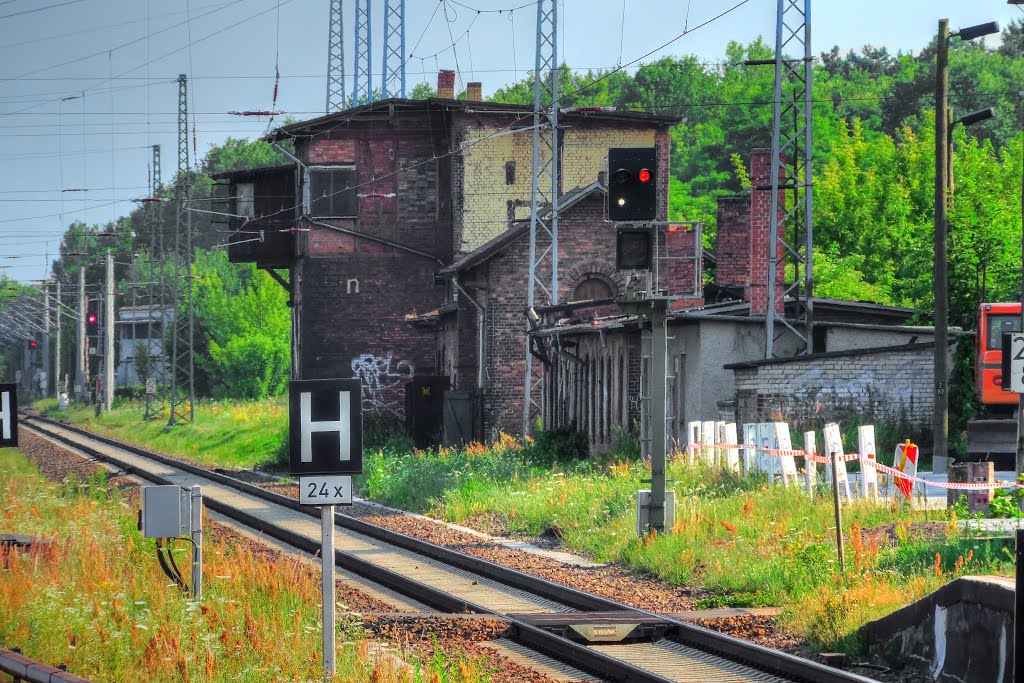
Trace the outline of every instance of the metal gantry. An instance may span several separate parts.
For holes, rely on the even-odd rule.
[[[343,4],[342,0],[330,0],[329,31],[327,74],[326,114],[328,114],[346,109],[346,95],[344,63],[344,31]]]
[[[552,305],[558,303],[558,112],[559,90],[557,44],[557,0],[538,0],[534,86],[531,204],[529,252],[529,269],[527,301],[530,310],[536,305]],[[526,337],[526,354],[523,414],[523,435],[529,434],[532,417],[540,411],[542,377],[534,372],[529,326]],[[544,283],[545,265],[550,268],[550,285]]]
[[[772,136],[770,222],[766,327],[766,358],[775,357],[776,320],[795,335],[803,345],[801,351],[807,355],[813,351],[813,293],[812,162],[812,84],[813,56],[811,50],[811,0],[778,0],[776,35],[773,132]],[[787,261],[787,255],[794,263],[794,280],[777,292],[778,263]],[[797,318],[803,317],[802,329],[775,310],[788,296],[796,303]],[[802,54],[787,57],[784,52],[794,49]],[[787,202],[785,190],[792,190],[791,200]]]
[[[173,286],[175,288],[171,361],[169,405],[170,413],[168,425],[191,422],[194,414],[194,373],[193,342],[194,322],[192,300],[193,291],[191,270],[193,253],[191,215],[187,205],[191,178],[188,148],[187,76],[183,74],[179,76],[178,119],[178,170],[176,179],[177,211],[174,252],[175,264]]]
[[[373,98],[373,88],[371,78],[371,0],[355,0],[355,46],[354,50],[355,60],[354,79],[352,102],[354,106],[371,102]]]
[[[406,90],[405,47],[405,0],[385,0],[384,18],[385,22],[384,35],[381,93],[381,98],[406,97]]]

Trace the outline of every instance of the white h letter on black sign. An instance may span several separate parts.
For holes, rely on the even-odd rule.
[[[312,405],[311,392],[301,392],[300,397],[301,443],[301,451],[300,458],[301,462],[312,462],[311,435],[315,432],[335,432],[339,434],[339,461],[350,461],[349,443],[350,423],[350,391],[339,391],[339,415],[337,420],[311,421]]]
[[[11,428],[12,427],[11,420],[10,397],[10,392],[0,392],[0,422],[2,422],[2,429],[0,429],[0,438],[6,441],[12,439]]]

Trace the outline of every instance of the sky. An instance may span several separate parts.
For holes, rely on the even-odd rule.
[[[177,76],[188,74],[195,135],[189,150],[191,162],[227,137],[257,138],[266,131],[268,119],[246,119],[226,112],[272,109],[275,71],[281,73],[277,109],[298,120],[321,115],[325,109],[329,0],[0,0],[0,272],[24,282],[44,278],[65,227],[75,220],[102,224],[132,211],[134,200],[148,195],[151,145],[161,145],[163,180],[168,182],[177,168]],[[666,55],[694,54],[710,63],[721,61],[729,41],[749,42],[761,36],[774,45],[776,0],[561,0],[559,7],[559,60],[578,70],[611,68],[629,63],[685,33],[644,62]],[[532,0],[406,0],[407,85],[425,81],[435,85],[438,68],[457,69],[459,90],[468,81],[483,81],[485,95],[528,74],[534,63],[536,11]],[[861,0],[855,4],[821,0],[812,7],[813,52],[885,45],[891,52],[920,50],[935,34],[939,17],[949,17],[951,29],[996,20],[1003,25],[1024,13],[1000,0]],[[384,0],[371,0],[374,84],[379,84],[382,59]],[[347,89],[352,87],[355,0],[344,0]]]

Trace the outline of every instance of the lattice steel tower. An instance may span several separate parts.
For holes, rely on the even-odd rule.
[[[149,277],[147,283],[147,302],[148,306],[146,336],[147,350],[151,365],[150,372],[157,384],[157,391],[155,395],[145,394],[144,420],[147,421],[159,415],[165,402],[166,386],[166,350],[162,340],[160,344],[161,353],[158,358],[152,354],[153,323],[157,323],[161,340],[166,339],[165,292],[165,283],[163,277],[163,269],[155,265],[158,243],[162,259],[164,255],[163,232],[163,204],[159,203],[156,210],[157,217],[151,228],[149,251]],[[151,198],[159,198],[162,192],[161,145],[152,145],[152,179]],[[159,244],[156,234],[160,233]],[[138,335],[134,343],[138,344]],[[142,377],[143,383],[148,378]]]
[[[344,38],[343,4],[342,0],[330,0],[329,35],[327,70],[327,82],[326,113],[330,114],[346,108],[346,95],[344,65]]]
[[[194,322],[192,300],[193,293],[191,267],[193,255],[191,213],[188,209],[189,189],[191,178],[188,149],[187,75],[183,74],[179,76],[178,119],[178,170],[176,179],[178,207],[176,223],[174,251],[175,266],[172,285],[175,289],[172,344],[169,406],[170,414],[168,425],[191,422],[194,414],[194,371],[193,342]]]
[[[772,137],[770,220],[766,330],[766,358],[773,358],[777,320],[803,343],[801,353],[813,352],[812,272],[813,268],[812,189],[812,99],[811,0],[778,0],[776,35],[773,132]],[[803,330],[775,310],[781,295],[776,292],[778,263],[786,261],[787,254],[794,264],[794,278],[792,283],[782,288],[781,299],[790,296],[794,299],[797,319],[803,317]],[[801,55],[786,57],[784,51],[795,48]],[[786,201],[785,190],[792,190],[791,201]],[[779,254],[780,244],[786,253]]]
[[[385,36],[383,54],[381,93],[382,98],[400,97],[405,99],[406,93],[405,40],[405,28],[404,24],[405,8],[405,0],[385,0]]]
[[[558,139],[558,109],[559,91],[557,45],[557,0],[538,0],[534,89],[531,204],[529,256],[528,307],[558,304],[558,165],[557,161]],[[535,377],[529,335],[527,331],[523,415],[523,435],[529,434],[531,419],[540,409],[540,385],[543,378]],[[550,284],[546,285],[543,280],[545,263],[550,267]]]
[[[356,106],[370,102],[373,98],[373,90],[371,76],[371,0],[356,0],[355,9],[355,46],[354,50],[355,60],[354,80],[352,104]]]

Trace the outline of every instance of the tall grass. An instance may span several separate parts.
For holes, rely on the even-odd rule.
[[[636,490],[649,487],[650,469],[645,463],[625,460],[602,465],[576,461],[541,468],[534,447],[507,440],[491,450],[478,445],[459,451],[400,453],[379,452],[368,456],[361,490],[363,495],[453,521],[516,534],[555,534],[568,547],[607,562],[619,562],[673,584],[705,589],[700,606],[789,606],[785,620],[819,647],[860,648],[856,629],[867,620],[889,612],[960,573],[1006,573],[1012,570],[1012,557],[996,542],[967,537],[955,523],[925,536],[915,524],[924,520],[923,513],[898,502],[877,503],[858,501],[842,510],[848,557],[845,574],[838,571],[832,499],[826,488],[811,499],[801,487],[770,485],[762,478],[745,478],[703,465],[670,461],[667,474],[677,499],[674,533],[636,538]],[[861,537],[861,530],[884,526],[897,531],[894,542],[881,542],[881,532]]]
[[[230,467],[272,467],[287,459],[287,398],[279,398],[257,401],[203,401],[197,404],[193,423],[167,429],[168,415],[166,411],[152,420],[144,421],[144,404],[120,399],[114,409],[97,417],[92,407],[75,405],[64,411],[58,410],[56,401],[51,399],[35,403],[36,408],[53,418],[77,424],[105,435],[138,445],[159,450],[170,455],[190,459],[203,464]]]
[[[45,662],[67,664],[70,670],[95,681],[208,682],[322,681],[319,577],[295,559],[256,553],[248,545],[206,529],[204,601],[200,606],[186,599],[158,570],[152,540],[142,538],[135,527],[133,498],[107,485],[102,476],[83,482],[48,483],[16,450],[0,450],[0,495],[6,500],[0,531],[34,534],[53,541],[49,546],[35,545],[30,553],[0,552],[0,643],[22,648],[26,655]],[[368,646],[352,614],[344,614],[336,682],[442,680],[474,682],[486,680],[486,665],[440,654],[416,665],[410,674],[368,655]]]

